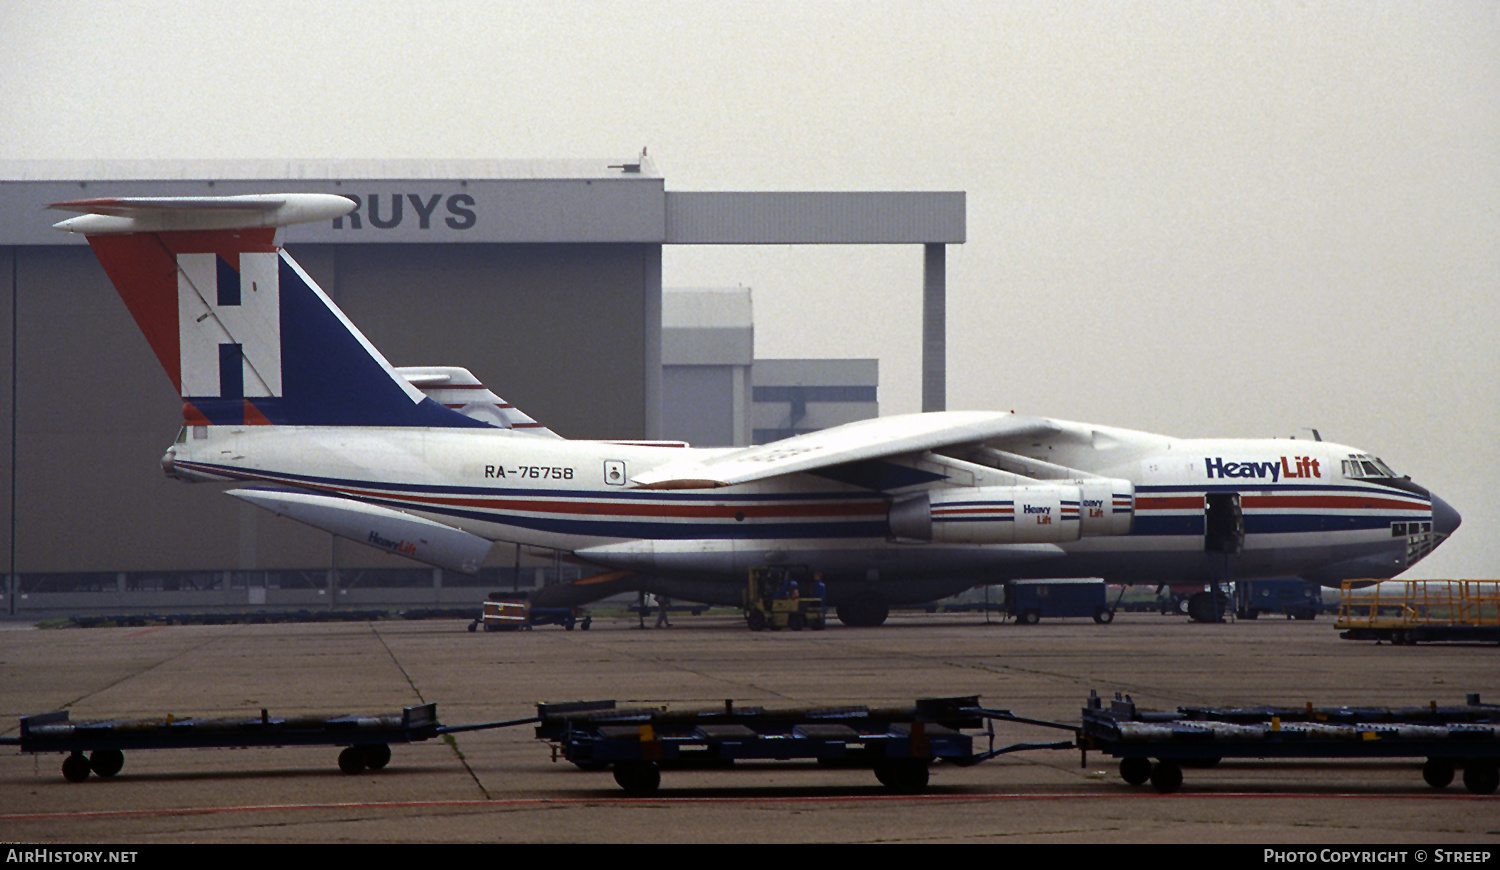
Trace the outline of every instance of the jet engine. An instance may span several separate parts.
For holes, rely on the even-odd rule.
[[[891,534],[900,539],[952,543],[991,544],[1063,543],[1085,536],[1120,535],[1129,533],[1133,519],[1134,491],[1130,481],[1110,479],[1089,480],[1016,486],[961,488],[928,491],[893,503],[889,515]]]

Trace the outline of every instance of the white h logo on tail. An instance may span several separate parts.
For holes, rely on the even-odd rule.
[[[178,281],[180,364],[183,397],[237,398],[274,397],[282,396],[282,371],[279,320],[279,255],[273,252],[259,253],[240,252],[237,274],[231,263],[223,263],[215,253],[178,254]]]

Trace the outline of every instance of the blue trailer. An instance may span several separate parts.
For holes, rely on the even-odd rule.
[[[170,716],[149,719],[72,721],[66,709],[20,718],[20,738],[0,738],[0,744],[17,745],[22,753],[61,753],[67,756],[62,764],[62,773],[69,782],[84,782],[92,774],[108,779],[123,769],[126,750],[190,748],[233,748],[326,745],[345,747],[337,759],[341,771],[351,774],[384,768],[391,758],[390,744],[420,742],[437,736],[443,730],[437,719],[436,705],[430,703],[391,713],[287,716],[273,716],[263,708],[258,715],[211,718]]]
[[[977,728],[988,718],[1012,718],[1008,712],[980,709],[977,696],[918,700],[913,707],[877,708],[856,705],[819,708],[769,708],[726,701],[724,706],[707,709],[621,708],[613,700],[538,705],[536,736],[552,744],[559,755],[584,770],[612,770],[616,783],[633,796],[651,795],[659,788],[662,769],[729,767],[740,761],[784,761],[811,758],[826,766],[871,769],[882,786],[899,794],[915,794],[928,788],[928,765],[940,760],[966,766],[1022,746],[976,754],[973,736],[962,730]]]
[[[1112,622],[1114,610],[1108,603],[1105,584],[1102,580],[1017,580],[1006,582],[1006,612],[1020,624],[1035,624],[1042,618],[1092,617],[1099,624]]]
[[[1254,619],[1263,614],[1280,614],[1289,619],[1308,620],[1315,619],[1317,613],[1322,607],[1321,587],[1297,577],[1236,581],[1236,616],[1240,619]]]
[[[1461,767],[1463,786],[1474,795],[1490,795],[1500,788],[1500,706],[1480,703],[1479,694],[1468,694],[1466,705],[1394,708],[1369,706],[1343,707],[1181,707],[1175,712],[1145,711],[1119,693],[1108,707],[1092,692],[1077,737],[1079,749],[1100,751],[1120,759],[1120,775],[1131,787],[1150,782],[1158,792],[1170,793],[1181,787],[1184,767],[1210,767],[1223,759],[1426,758],[1420,772],[1427,785],[1439,790],[1450,784]]]

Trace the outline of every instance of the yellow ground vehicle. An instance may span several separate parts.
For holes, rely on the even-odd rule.
[[[753,567],[749,572],[743,607],[748,627],[753,631],[790,629],[796,631],[806,628],[822,630],[827,623],[822,598],[813,595],[815,578],[810,577],[805,566],[779,567]]]
[[[1413,645],[1419,642],[1500,642],[1500,580],[1390,580],[1382,582],[1346,580],[1342,584],[1337,626],[1343,639],[1388,641],[1396,645]]]

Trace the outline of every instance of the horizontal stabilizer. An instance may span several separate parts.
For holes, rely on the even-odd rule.
[[[103,198],[55,203],[51,208],[84,213],[82,217],[68,219],[53,225],[57,229],[90,235],[265,228],[328,220],[339,217],[354,209],[356,203],[345,197],[328,194],[294,193],[221,197],[137,197]]]
[[[337,497],[274,490],[236,489],[226,493],[256,506],[339,536],[424,563],[472,575],[477,573],[493,543],[456,528],[397,511]]]
[[[430,399],[469,418],[500,428],[552,438],[560,438],[556,433],[539,423],[483,385],[469,370],[461,367],[396,367],[396,372]]]

